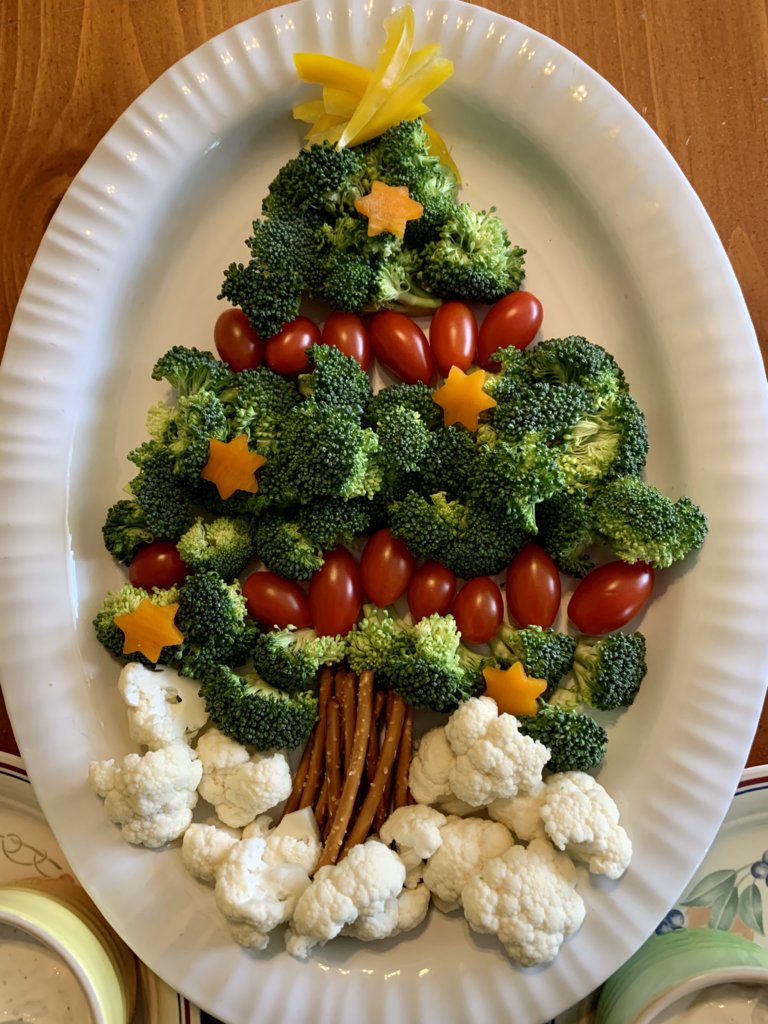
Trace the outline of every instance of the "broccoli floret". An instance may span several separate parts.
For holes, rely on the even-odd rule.
[[[555,384],[573,383],[578,384],[597,398],[605,398],[616,393],[628,391],[628,386],[623,372],[612,355],[600,346],[590,342],[582,336],[567,336],[569,337],[543,340],[525,352],[525,360],[528,372],[534,379]]]
[[[139,547],[155,540],[155,535],[149,528],[145,514],[141,506],[136,500],[120,499],[108,509],[102,529],[103,540],[106,548],[113,557],[124,564],[129,564]]]
[[[192,395],[203,389],[218,395],[232,385],[233,374],[229,367],[210,352],[191,347],[175,345],[156,361],[152,371],[152,378],[157,381],[166,380],[179,396]]]
[[[566,491],[582,489],[590,496],[604,481],[621,476],[639,476],[644,469],[648,452],[648,438],[644,415],[631,395],[625,392],[616,392],[598,403],[594,411],[584,416],[565,432],[556,444],[561,468],[564,475]]]
[[[130,481],[128,488],[143,511],[147,526],[156,539],[176,540],[194,523],[195,513],[193,497],[190,487],[175,473],[175,457],[162,443],[149,440],[130,453],[127,458],[139,468],[139,474]]]
[[[432,430],[442,425],[444,416],[443,410],[433,401],[434,390],[427,385],[420,382],[413,384],[398,382],[380,390],[372,396],[367,405],[363,419],[364,425],[375,427],[389,418],[398,407],[417,413],[426,428]]]
[[[232,437],[245,433],[249,440],[249,447],[263,454],[268,454],[280,437],[285,419],[302,398],[293,382],[265,366],[238,372],[234,386],[221,395],[229,425],[229,432]]]
[[[544,381],[535,381],[517,388],[493,410],[490,419],[494,429],[507,438],[518,438],[533,432],[546,441],[553,441],[592,410],[593,399],[581,385],[573,383],[554,385]]]
[[[527,537],[518,517],[505,518],[492,511],[469,506],[457,499],[450,501],[442,491],[426,497],[410,491],[402,500],[392,502],[389,507],[390,527],[393,533],[401,537],[410,551],[426,559],[438,561],[462,578],[469,578],[479,575],[492,575],[503,570]]]
[[[444,492],[451,498],[460,498],[467,495],[470,481],[477,468],[477,448],[475,435],[461,424],[452,424],[448,426],[439,426],[431,432],[431,442],[427,458],[421,467],[419,491],[424,494]]]
[[[405,241],[407,245],[420,247],[435,236],[440,227],[454,211],[457,201],[458,185],[453,171],[429,152],[429,140],[420,118],[403,121],[387,129],[367,150],[368,161],[376,164],[376,175],[390,185],[405,185],[408,189],[410,197],[423,206],[422,216],[406,225]]]
[[[508,346],[493,353],[492,361],[496,366],[495,372],[488,372],[482,388],[488,395],[496,400],[498,407],[502,407],[508,403],[515,403],[520,392],[524,389],[530,387],[532,382],[527,369],[526,353],[513,346]]]
[[[348,545],[368,527],[370,516],[370,503],[365,497],[347,499],[331,498],[321,503],[304,505],[296,512],[296,522],[303,535],[321,551],[330,550],[340,544]]]
[[[218,517],[210,521],[199,518],[177,542],[179,555],[186,564],[196,570],[210,570],[217,573],[227,582],[234,580],[243,570],[256,552],[250,520],[242,517]]]
[[[554,690],[573,666],[575,644],[574,637],[551,628],[546,629],[533,625],[517,629],[504,623],[490,642],[491,650],[498,660],[506,667],[519,660],[529,677],[546,680],[548,693]]]
[[[338,216],[341,210],[354,210],[354,201],[367,191],[366,173],[367,167],[364,153],[356,148],[338,148],[328,141],[299,150],[297,156],[283,164],[268,187],[268,193],[262,203],[262,213],[268,217],[289,213],[297,210],[310,211],[328,218]]]
[[[423,251],[423,280],[426,288],[444,299],[457,299],[491,304],[520,287],[524,274],[524,249],[511,245],[507,232],[493,207],[486,211],[475,211],[466,203],[459,203],[440,227],[437,240],[427,243]]]
[[[441,305],[442,298],[423,287],[422,258],[420,253],[414,249],[401,248],[393,250],[386,256],[382,256],[373,261],[373,280],[368,305],[370,309],[388,308],[404,310],[408,312],[429,312]]]
[[[96,637],[109,653],[121,660],[138,661],[148,667],[154,667],[155,663],[150,661],[141,652],[133,652],[128,655],[123,653],[125,635],[113,620],[119,616],[132,613],[143,600],[149,600],[159,606],[165,606],[178,601],[178,592],[175,587],[165,590],[155,589],[150,593],[145,590],[126,583],[119,590],[108,593],[93,621]],[[162,648],[158,662],[163,663],[173,662],[179,658],[180,646]]]
[[[533,533],[536,529],[536,505],[562,490],[564,480],[556,451],[538,434],[527,434],[512,443],[496,438],[492,444],[479,444],[475,469],[469,484],[470,504],[519,523],[524,532]]]
[[[552,700],[560,704],[579,703],[603,711],[608,711],[628,707],[633,703],[647,670],[645,637],[639,632],[629,633],[615,632],[601,637],[580,637],[576,642],[573,663],[573,684],[557,691]]]
[[[583,490],[570,493],[562,492],[540,503],[536,508],[537,544],[549,554],[561,572],[576,577],[582,577],[594,567],[594,562],[588,551],[596,541],[592,521],[591,504]]]
[[[656,568],[665,568],[702,546],[708,530],[707,520],[701,509],[686,496],[672,500],[657,488],[631,475],[610,481],[599,488],[592,503],[592,515],[595,529],[619,559],[632,563],[638,561],[646,562]]]
[[[523,716],[518,719],[521,732],[544,744],[550,750],[550,758],[546,766],[552,772],[580,771],[587,772],[597,767],[604,759],[608,738],[605,728],[587,714],[576,710],[543,703],[535,716]]]
[[[227,665],[216,665],[207,670],[201,680],[200,693],[213,725],[236,742],[263,750],[297,747],[307,739],[317,718],[318,697],[309,692],[290,695],[268,684],[254,672],[240,675]]]
[[[296,521],[279,512],[266,512],[258,518],[254,527],[254,536],[256,553],[268,570],[288,579],[309,579],[323,564],[323,551],[314,541],[309,539]]]
[[[287,418],[275,456],[264,466],[260,482],[264,496],[286,503],[305,503],[330,497],[353,498],[374,493],[378,486],[377,479],[370,477],[374,469],[373,459],[378,443],[374,431],[361,427],[358,418],[345,410],[322,406],[312,400],[306,400],[302,405],[295,408]]]
[[[374,270],[370,257],[365,253],[352,250],[332,249],[325,256],[323,262],[323,281],[321,295],[332,308],[349,312],[359,312],[369,308],[374,287]]]
[[[296,629],[291,627],[281,630],[274,630],[261,634],[256,641],[252,654],[253,664],[260,676],[268,683],[291,694],[315,690],[320,667],[341,661],[345,655],[346,643],[343,637],[318,636],[312,628]]]
[[[247,264],[231,262],[226,269],[218,298],[228,300],[232,305],[241,309],[257,333],[264,338],[272,337],[280,331],[284,325],[295,319],[299,314],[305,282],[297,268],[275,274],[252,258]]]
[[[162,443],[173,458],[173,467],[176,474],[191,483],[198,483],[201,471],[210,457],[210,439],[225,441],[228,436],[228,423],[223,405],[213,392],[203,389],[193,394],[179,397],[173,419],[168,423]]]
[[[312,367],[311,371],[299,375],[298,386],[300,393],[306,397],[311,398],[320,405],[344,410],[357,416],[361,416],[372,396],[372,389],[369,376],[352,356],[343,354],[340,350],[330,345],[316,344],[309,347],[307,351],[307,357]]]
[[[180,674],[200,679],[206,671],[219,664],[236,666],[243,663],[252,647],[260,630],[256,623],[247,616],[246,603],[237,580],[227,584],[216,572],[205,570],[187,576],[178,593],[179,606],[175,621],[184,638],[181,651]]]

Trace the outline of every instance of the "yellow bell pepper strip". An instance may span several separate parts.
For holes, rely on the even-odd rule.
[[[299,77],[304,82],[341,89],[362,96],[370,84],[372,72],[368,69],[343,59],[318,53],[304,53],[293,54],[294,63]]]
[[[180,604],[176,603],[160,606],[147,599],[143,599],[132,612],[116,616],[114,620],[115,624],[124,634],[123,654],[141,653],[149,660],[156,663],[163,647],[179,645],[185,639],[173,620]]]
[[[371,192],[355,201],[355,209],[368,219],[368,236],[375,236],[385,232],[389,232],[399,238],[404,238],[406,222],[420,218],[423,212],[423,205],[410,198],[407,186],[392,186],[376,179],[372,184]]]
[[[247,436],[243,433],[227,443],[213,438],[209,443],[209,459],[201,471],[201,478],[215,484],[221,499],[226,500],[239,489],[254,494],[258,489],[258,482],[254,473],[267,461],[263,455],[249,450]]]
[[[444,411],[444,422],[446,426],[456,423],[460,423],[471,431],[477,431],[480,413],[497,405],[497,402],[482,390],[486,377],[486,372],[482,369],[467,373],[453,365],[444,384],[433,392],[433,399]]]
[[[385,44],[381,51],[369,84],[362,96],[359,104],[338,142],[340,148],[345,147],[368,123],[381,105],[394,89],[411,54],[414,34],[414,13],[411,5],[405,5],[384,21],[386,39]]]
[[[448,59],[436,57],[411,76],[403,79],[373,115],[364,127],[355,134],[349,133],[347,145],[358,145],[381,134],[389,127],[406,119],[412,119],[414,108],[453,74],[453,63]]]
[[[483,674],[486,684],[484,695],[492,698],[496,703],[500,714],[505,712],[517,716],[534,716],[538,709],[537,699],[547,688],[546,680],[528,677],[521,661],[516,661],[507,669],[484,667]]]
[[[461,184],[461,178],[458,167],[452,157],[445,142],[437,131],[430,125],[423,121],[423,126],[429,140],[429,150],[432,155],[437,157],[441,162],[449,167],[453,172],[456,178],[458,184]]]
[[[292,109],[292,115],[295,120],[299,120],[311,124],[315,124],[319,118],[325,115],[325,107],[322,99],[317,99],[308,101],[295,105]]]
[[[352,116],[361,98],[356,93],[330,86],[324,86],[322,101],[325,113],[343,116],[346,120]]]
[[[324,113],[312,124],[305,134],[304,138],[310,144],[319,144],[324,141],[335,142],[347,121],[346,118]]]

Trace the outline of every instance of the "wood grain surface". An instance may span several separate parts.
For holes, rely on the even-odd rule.
[[[768,352],[768,9],[765,0],[491,0],[483,5],[522,22],[564,44],[612,83],[659,134],[702,200],[729,255],[748,304],[764,359]],[[2,277],[0,281],[0,351],[4,344],[22,285],[50,217],[75,174],[100,138],[136,96],[178,59],[215,34],[276,4],[249,0],[0,0],[0,237],[2,241]],[[764,712],[748,763],[768,763],[768,716]],[[7,722],[0,702],[0,748],[8,750]]]

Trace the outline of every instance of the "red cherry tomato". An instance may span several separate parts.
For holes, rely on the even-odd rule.
[[[414,622],[433,614],[446,615],[449,611],[456,592],[456,577],[451,570],[434,561],[428,561],[421,565],[414,573],[408,586],[407,596],[409,608]]]
[[[283,629],[290,625],[300,628],[309,627],[312,622],[306,594],[297,581],[285,579],[274,573],[267,571],[258,571],[251,574],[241,586],[249,615],[265,627]]]
[[[543,628],[551,627],[560,609],[561,591],[560,576],[556,565],[547,552],[534,543],[530,542],[524,545],[508,566],[506,577],[506,595],[509,614],[520,626],[537,625]]]
[[[541,303],[531,292],[517,291],[504,296],[491,307],[479,328],[477,350],[477,361],[482,368],[488,369],[491,364],[490,357],[499,349],[511,346],[520,349],[526,348],[534,338],[542,322],[543,312]]]
[[[568,618],[582,632],[593,636],[618,630],[638,614],[650,598],[655,579],[655,572],[650,565],[640,562],[630,564],[620,561],[613,561],[593,569],[579,582],[570,599],[568,606]]]
[[[456,594],[451,610],[464,641],[474,644],[486,643],[497,631],[503,619],[503,601],[501,592],[498,586],[489,576],[479,576],[467,581]]]
[[[321,339],[320,329],[315,322],[305,316],[298,316],[283,327],[280,331],[265,342],[265,359],[270,368],[281,375],[292,376],[309,370],[309,363],[306,352],[310,345],[320,343]]]
[[[262,363],[264,346],[263,342],[241,309],[231,308],[226,310],[219,315],[214,326],[214,340],[216,349],[221,359],[237,372],[258,367]]]
[[[328,316],[322,328],[322,343],[336,347],[344,354],[352,357],[358,361],[364,370],[368,368],[372,355],[371,343],[366,325],[356,313],[333,310]]]
[[[364,592],[378,607],[385,607],[398,599],[405,591],[413,574],[415,561],[402,539],[393,535],[388,528],[383,528],[370,536],[363,549],[360,560],[360,572]]]
[[[149,591],[154,587],[166,589],[181,583],[189,572],[188,566],[183,562],[174,543],[167,541],[154,541],[139,548],[134,555],[128,569],[129,582],[134,586]]]
[[[422,329],[411,318],[400,312],[388,310],[381,310],[372,317],[368,327],[374,354],[378,360],[408,384],[421,382],[429,385],[434,375],[435,364],[427,338]]]
[[[311,577],[308,594],[309,607],[316,632],[320,635],[346,635],[357,620],[362,606],[362,586],[359,567],[351,553],[342,545],[324,554],[324,565]]]
[[[447,376],[451,366],[456,366],[465,372],[475,359],[478,334],[478,327],[473,311],[465,303],[458,301],[446,301],[434,313],[429,332],[429,342],[438,370],[443,376]]]

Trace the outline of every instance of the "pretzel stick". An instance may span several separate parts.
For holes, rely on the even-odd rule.
[[[369,733],[366,755],[365,771],[368,781],[372,782],[374,778],[378,759],[379,745],[379,722],[384,704],[385,700],[385,695],[383,691],[376,691],[374,699],[372,726]]]
[[[316,723],[306,743],[293,779],[291,792],[285,804],[282,816],[291,813],[298,808],[307,778],[317,725]]]
[[[327,781],[328,805],[329,818],[333,818],[341,791],[340,754],[340,711],[339,704],[335,697],[331,697],[328,702],[325,750],[325,777]]]
[[[369,735],[372,731],[373,709],[373,690],[374,678],[372,672],[363,672],[359,678],[357,708],[351,757],[341,794],[318,866],[335,863],[352,816],[364,769]]]
[[[325,752],[326,709],[333,685],[333,674],[327,666],[321,670],[319,690],[318,711],[319,718],[315,729],[306,780],[304,785],[299,803],[299,808],[311,807],[315,802],[322,779]]]
[[[364,841],[368,835],[378,806],[381,801],[397,752],[406,711],[406,704],[401,697],[395,695],[392,702],[392,712],[388,719],[374,779],[369,789],[341,852],[341,858],[353,846]]]
[[[353,748],[356,717],[356,677],[352,672],[346,671],[337,675],[337,681],[342,714],[343,763],[345,774],[349,769]]]
[[[315,819],[321,834],[327,826],[328,793],[327,780],[324,776],[323,779],[318,799],[315,804],[314,811]]]
[[[412,745],[414,721],[414,709],[412,705],[408,705],[402,731],[396,759],[394,775],[395,779],[394,786],[393,809],[408,805],[409,791],[408,784],[410,767],[412,755]]]

